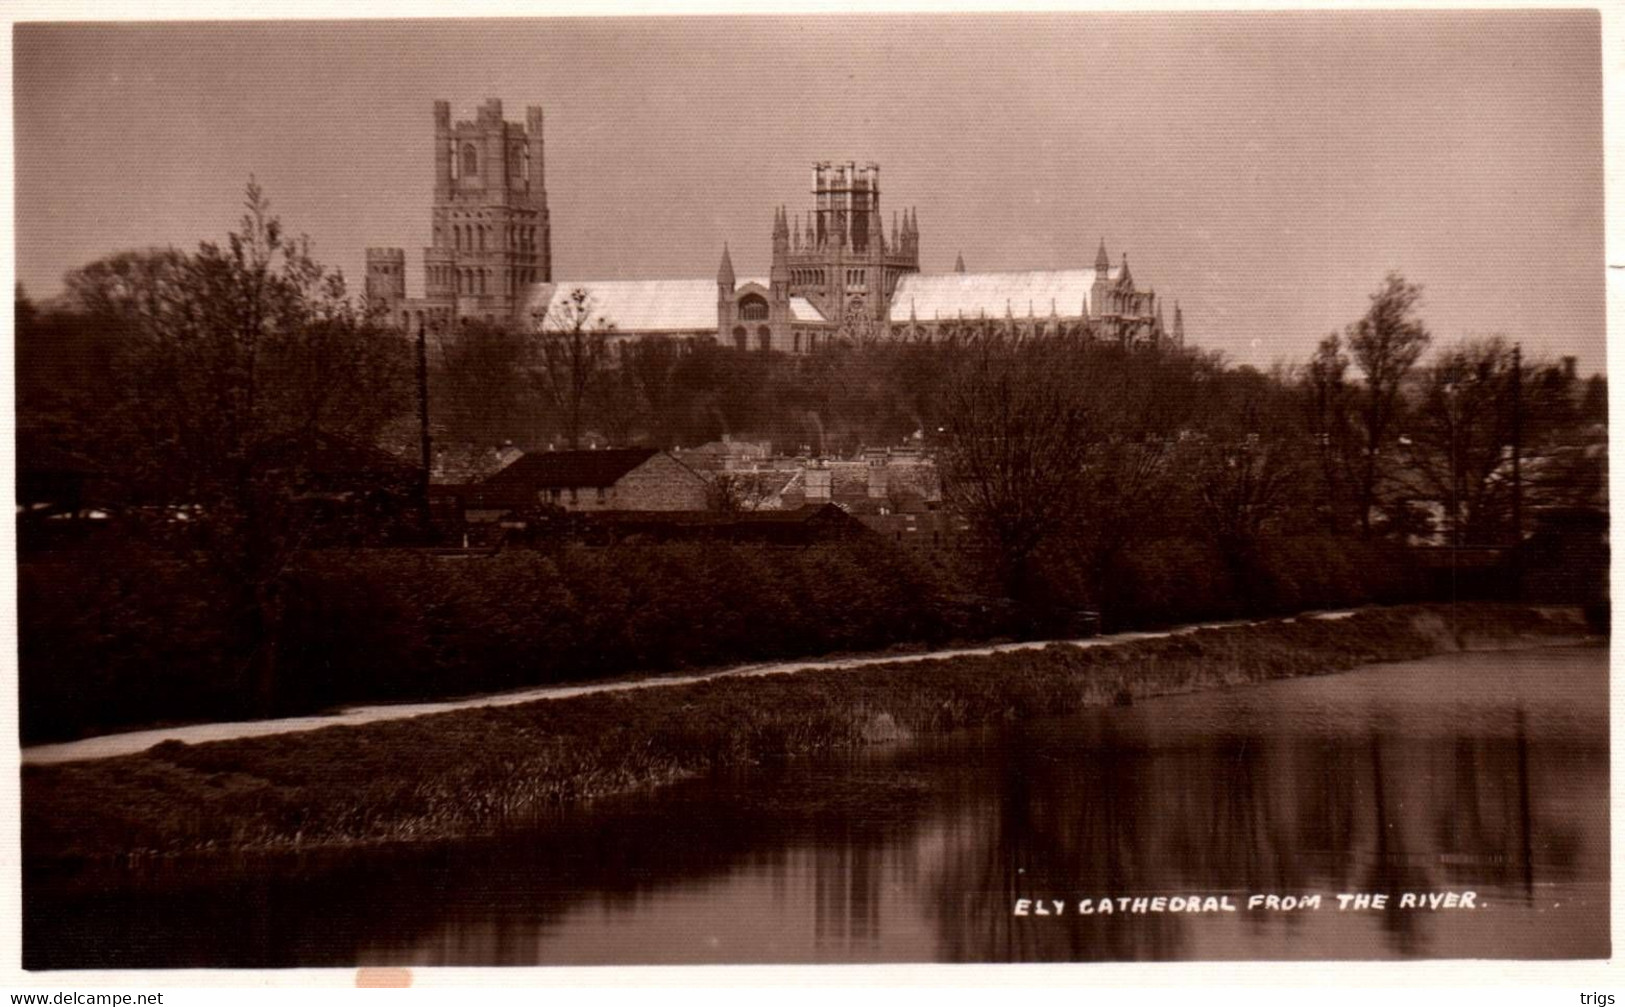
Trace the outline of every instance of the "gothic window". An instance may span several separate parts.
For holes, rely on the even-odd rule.
[[[455,180],[460,177],[459,166],[459,161],[455,141],[448,140],[447,154],[449,162],[451,177]]]
[[[751,321],[759,321],[766,320],[769,316],[769,307],[766,301],[759,295],[749,294],[739,300],[739,316],[742,320]]]
[[[737,350],[744,351],[748,348],[747,343],[748,336],[747,331],[743,326],[735,326],[732,332]]]
[[[801,343],[802,337],[801,332],[798,330],[793,333],[793,351],[800,354],[801,348]]]
[[[511,148],[509,173],[511,183],[524,177],[524,146],[516,145]]]
[[[470,143],[464,145],[462,149],[461,168],[463,177],[476,177],[478,173],[478,156],[476,147]]]
[[[479,250],[484,252],[486,245],[486,227],[480,224],[477,229],[477,241]]]
[[[771,349],[771,330],[766,326],[759,326],[757,331],[758,335],[758,346],[760,350],[767,351]]]

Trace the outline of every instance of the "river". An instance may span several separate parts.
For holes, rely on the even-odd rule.
[[[1222,960],[1607,957],[1609,946],[1608,651],[1599,647],[1449,655],[1341,674],[1159,699],[1062,718],[774,765],[607,800],[480,841],[299,856],[222,858],[113,869],[27,868],[24,880],[24,961],[27,968]],[[1321,897],[1319,908],[1248,908],[1250,896]],[[1383,907],[1339,907],[1338,895],[1387,896]],[[1158,897],[1183,907],[1193,895],[1204,912],[1151,911]],[[1405,893],[1423,893],[1422,907],[1401,906]]]

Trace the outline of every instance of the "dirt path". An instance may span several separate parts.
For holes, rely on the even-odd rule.
[[[885,664],[896,664],[962,656],[978,656],[1039,649],[1058,643],[1083,648],[1116,645],[1139,640],[1165,638],[1204,629],[1247,624],[1250,620],[1204,623],[1155,632],[1130,632],[1073,640],[1047,640],[840,659],[773,662],[682,676],[666,676],[569,686],[548,686],[457,700],[348,707],[326,714],[268,720],[196,724],[105,735],[71,742],[24,747],[21,752],[21,762],[28,766],[108,758],[141,752],[164,741],[175,740],[190,744],[299,732],[340,725],[357,725],[474,708],[505,706],[615,691],[668,687],[721,678],[791,674],[811,670],[850,670]],[[1354,614],[1350,611],[1307,613],[1304,618],[1339,619]]]

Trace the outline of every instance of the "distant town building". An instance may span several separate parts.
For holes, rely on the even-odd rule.
[[[659,336],[685,340],[711,340],[740,350],[809,353],[832,340],[935,339],[970,324],[1001,321],[1024,336],[1070,332],[1127,344],[1184,345],[1183,314],[1175,303],[1169,328],[1156,292],[1137,288],[1125,257],[1114,267],[1102,239],[1092,268],[975,273],[966,271],[962,255],[949,274],[920,273],[921,232],[915,208],[891,213],[889,237],[881,203],[880,165],[822,162],[812,167],[812,205],[793,215],[782,205],[773,211],[769,276],[738,277],[725,244],[715,277],[627,280],[553,277],[544,172],[542,109],[530,107],[525,126],[503,121],[501,101],[489,99],[472,122],[451,123],[448,102],[434,102],[435,155],[431,245],[424,252],[425,297],[407,298],[404,251],[391,248],[367,249],[367,293],[402,328],[445,325],[453,319],[510,320],[524,325],[557,325],[574,290],[587,291],[593,324],[603,323],[619,340]]]
[[[634,511],[699,511],[707,509],[709,486],[699,474],[665,452],[650,448],[534,452],[523,455],[490,477],[460,490],[465,519],[473,523],[498,521],[512,515],[554,506],[568,512]]]

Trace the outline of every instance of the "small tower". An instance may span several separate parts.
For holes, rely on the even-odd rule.
[[[365,292],[369,304],[381,306],[392,314],[397,305],[406,299],[405,264],[405,254],[403,249],[370,247],[365,250],[366,273]]]
[[[1183,318],[1180,306],[1176,299],[1175,305],[1172,338],[1175,346],[1183,347],[1185,340]]]

